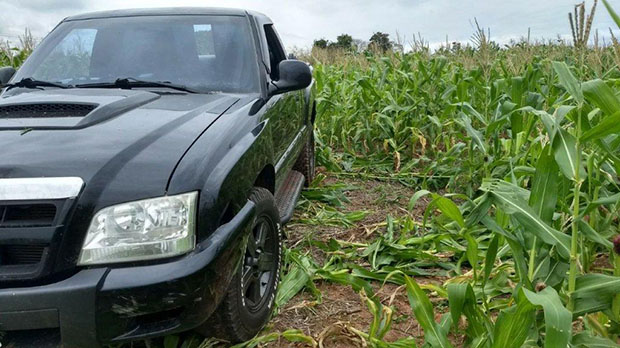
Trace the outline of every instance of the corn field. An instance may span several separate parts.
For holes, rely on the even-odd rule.
[[[618,56],[617,45],[605,48],[521,42],[505,49],[493,48],[482,34],[476,48],[456,50],[444,49],[430,55],[426,50],[388,56],[329,57],[329,52],[312,52],[317,64],[315,75],[321,95],[316,126],[320,145],[319,161],[328,171],[377,180],[396,180],[416,188],[406,209],[412,212],[424,197],[426,205],[423,216],[394,212],[387,220],[376,239],[362,243],[333,240],[315,245],[326,253],[327,261],[320,263],[295,249],[288,251],[292,270],[284,278],[279,302],[312,279],[347,284],[360,292],[374,318],[365,331],[347,327],[366,345],[381,347],[409,347],[419,344],[430,347],[451,347],[457,345],[472,347],[617,347],[620,340],[620,240],[618,228],[620,201],[618,174],[620,167],[620,110]],[[392,309],[375,295],[377,285],[393,283],[405,289],[413,315],[423,330],[423,342],[408,337],[393,341],[384,340],[392,321]],[[334,205],[319,184],[305,196],[325,206],[313,218],[322,217]],[[450,275],[442,284],[417,284],[416,275],[438,273]],[[350,223],[355,225],[355,216],[343,216]]]
[[[262,335],[237,347],[254,347],[266,345],[328,347],[326,336],[343,335],[347,346],[392,347],[619,347],[620,333],[620,46],[615,40],[609,45],[572,45],[559,42],[519,42],[498,48],[479,30],[473,47],[446,47],[433,53],[421,46],[410,52],[381,55],[315,50],[303,58],[312,62],[319,95],[316,120],[317,160],[323,172],[303,194],[289,232],[285,270],[276,302],[276,317],[288,308],[292,300],[303,295],[306,308],[321,306],[323,295],[319,284],[329,283],[359,292],[359,301],[370,316],[368,323],[334,322],[332,329],[316,334],[292,326],[285,330],[267,329]],[[413,191],[404,205],[387,213],[383,222],[367,227],[365,238],[323,238],[318,231],[320,225],[343,229],[358,226],[374,207],[345,212],[349,179],[398,184]],[[388,285],[407,296],[411,313],[397,318],[391,299],[377,294]],[[221,343],[171,335],[160,343],[165,347],[213,347]],[[396,320],[417,322],[419,335],[389,335]],[[19,65],[29,52],[7,49],[0,53],[0,65]],[[300,227],[309,233],[297,239],[293,235]],[[436,277],[434,282],[419,282],[420,277]],[[611,14],[620,26],[620,17]]]
[[[369,344],[381,347],[413,346],[413,341],[384,342],[382,338],[390,328],[390,309],[375,299],[370,281],[389,282],[405,286],[415,318],[423,328],[425,345],[433,347],[453,347],[449,335],[466,337],[461,344],[472,347],[531,347],[604,346],[617,346],[620,325],[620,254],[614,254],[612,240],[618,233],[620,147],[620,100],[618,96],[618,71],[611,51],[601,53],[601,64],[593,68],[569,57],[596,53],[567,51],[562,61],[549,60],[546,47],[534,47],[537,52],[525,65],[512,70],[504,66],[507,52],[499,52],[489,60],[481,60],[482,66],[467,69],[460,55],[428,55],[417,53],[387,57],[367,57],[364,64],[319,65],[315,73],[322,95],[317,126],[321,147],[319,159],[329,171],[401,181],[418,189],[406,208],[412,211],[422,197],[430,198],[423,216],[389,217],[383,234],[371,243],[351,245],[334,240],[322,247],[334,256],[321,266],[302,256],[291,261],[306,272],[305,276],[350,284],[363,292],[375,319],[367,332],[358,334]],[[414,280],[420,269],[434,273],[438,268],[451,276],[441,285],[424,289]],[[439,297],[450,310],[437,320],[429,296]],[[297,275],[290,272],[284,279],[283,292],[290,283]]]

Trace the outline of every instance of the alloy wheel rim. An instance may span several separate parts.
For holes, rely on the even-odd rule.
[[[277,270],[277,264],[276,251],[272,244],[273,233],[271,225],[266,217],[260,217],[257,221],[248,239],[242,270],[241,280],[242,290],[245,306],[251,311],[256,311],[260,309],[268,298],[270,293],[269,289],[273,283],[273,279]]]

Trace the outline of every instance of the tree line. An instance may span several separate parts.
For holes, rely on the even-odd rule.
[[[367,50],[385,52],[395,50],[395,49],[399,50],[403,47],[390,39],[389,34],[381,32],[375,32],[368,41],[355,39],[350,35],[345,33],[337,36],[336,41],[331,41],[324,38],[318,39],[314,41],[313,46],[314,48],[327,49],[336,49],[354,52],[361,52]]]

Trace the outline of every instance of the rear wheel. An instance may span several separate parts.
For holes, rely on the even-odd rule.
[[[314,179],[315,175],[315,147],[314,134],[311,128],[308,139],[305,144],[300,154],[294,167],[294,169],[302,173],[306,179],[304,184],[307,188],[311,184]]]
[[[281,264],[281,235],[279,227],[279,214],[272,194],[267,189],[256,187],[253,191],[249,199],[255,203],[256,213],[248,239],[243,259],[239,268],[232,280],[225,298],[211,318],[198,330],[209,336],[214,336],[234,343],[250,340],[261,330],[268,321],[270,317],[278,286]]]

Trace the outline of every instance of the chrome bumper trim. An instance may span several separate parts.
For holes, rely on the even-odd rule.
[[[0,179],[0,201],[27,200],[62,199],[77,197],[84,185],[84,181],[78,177],[52,177],[48,178],[10,178]]]

